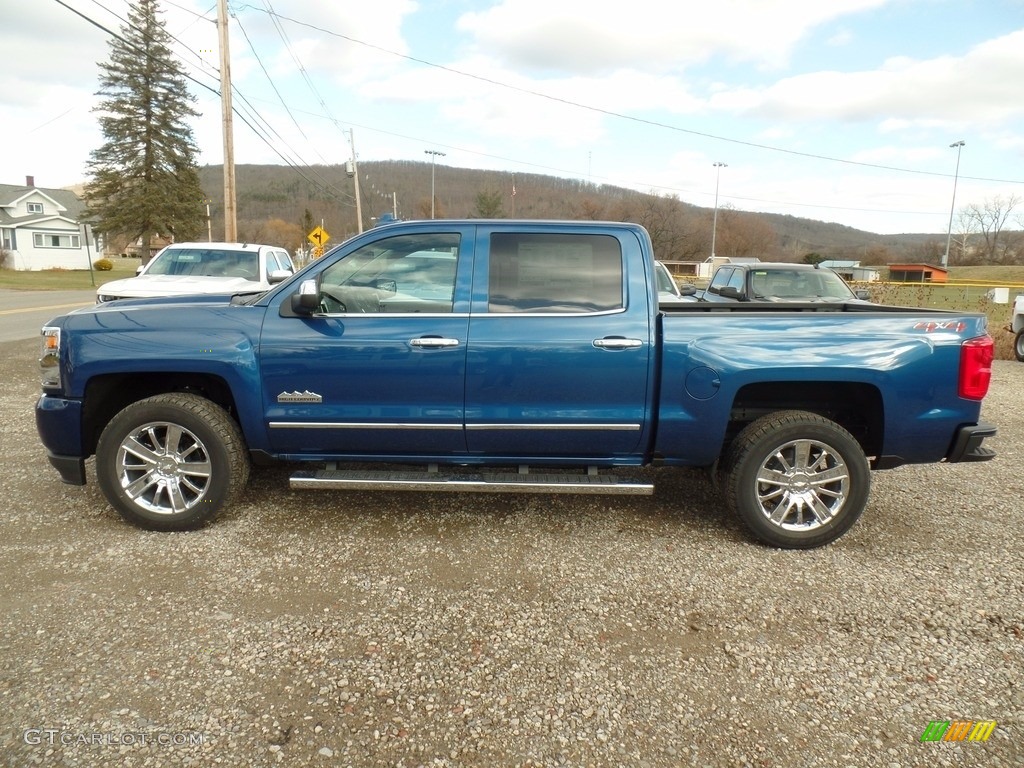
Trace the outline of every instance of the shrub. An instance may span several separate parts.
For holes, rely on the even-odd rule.
[[[93,264],[94,268],[99,271],[109,271],[113,269],[113,263],[110,259],[104,258],[96,260]]]

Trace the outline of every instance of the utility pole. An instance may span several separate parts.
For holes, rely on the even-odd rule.
[[[431,219],[435,219],[435,162],[437,157],[444,157],[446,153],[434,150],[425,150],[425,154],[431,155]]]
[[[357,229],[358,233],[363,233],[363,221],[361,207],[358,167],[354,139],[354,130],[349,128],[349,133],[354,183],[354,191],[356,207],[357,223]]]
[[[224,156],[223,171],[224,175],[225,217],[225,242],[238,241],[235,174],[233,143],[233,116],[231,94],[230,59],[228,36],[227,0],[218,0],[218,31],[220,51],[220,74],[222,105]]]
[[[723,162],[716,162],[712,165],[716,168],[716,178],[715,201],[713,219],[713,226],[711,250],[712,262],[715,257],[715,252],[717,225],[719,190],[719,185],[721,168],[728,166]]]
[[[959,171],[960,157],[963,146],[965,146],[965,141],[960,140],[949,145],[951,148],[957,148],[957,157],[949,221],[947,232],[947,238],[945,250],[942,260],[942,268],[947,270],[948,266],[952,225],[955,207],[956,191]]]

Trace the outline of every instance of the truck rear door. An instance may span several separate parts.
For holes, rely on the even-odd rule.
[[[478,227],[466,379],[466,440],[470,454],[527,459],[531,457],[590,458],[622,456],[636,450],[647,435],[652,382],[653,313],[649,309],[652,276],[647,275],[642,247],[634,231],[611,228],[603,233],[596,227],[524,230],[521,223],[516,226],[484,225]]]

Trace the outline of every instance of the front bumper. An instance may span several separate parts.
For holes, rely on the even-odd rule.
[[[44,446],[47,450],[50,463],[57,469],[63,482],[76,485],[85,485],[84,461],[87,455],[82,443],[82,404],[80,400],[45,394],[37,401],[35,410],[37,431]]]
[[[996,455],[995,451],[982,445],[984,439],[995,435],[997,430],[994,425],[983,423],[970,426],[962,426],[957,430],[950,450],[946,457],[946,461],[952,463],[986,461],[993,459]]]
[[[65,456],[59,456],[49,452],[48,459],[53,467],[57,470],[60,475],[62,482],[73,485],[82,486],[86,484],[85,461],[81,457]]]

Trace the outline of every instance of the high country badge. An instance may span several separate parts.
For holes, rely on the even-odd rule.
[[[306,390],[302,392],[295,391],[291,392],[282,392],[277,397],[277,403],[322,403],[322,395]]]

